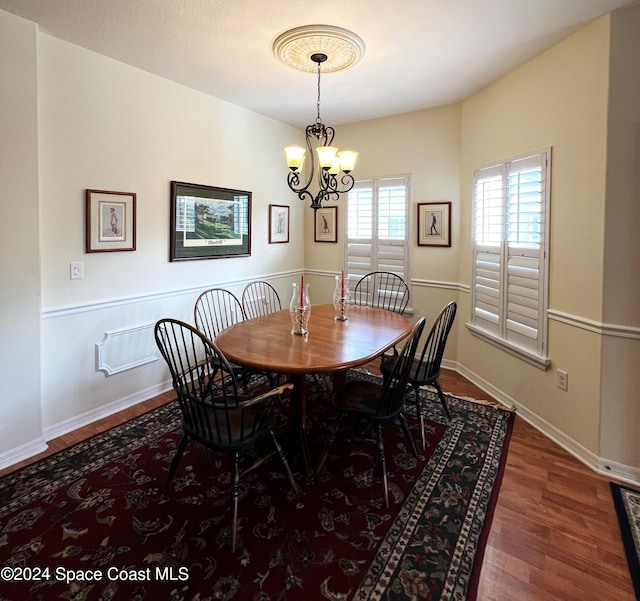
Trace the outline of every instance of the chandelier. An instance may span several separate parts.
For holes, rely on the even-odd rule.
[[[317,25],[298,28],[284,33],[274,42],[274,52],[285,64],[304,71],[317,70],[317,114],[315,123],[306,126],[306,148],[295,146],[285,147],[285,153],[289,170],[287,182],[291,190],[296,193],[301,200],[307,200],[314,211],[322,208],[324,202],[332,200],[337,201],[340,195],[352,189],[354,185],[354,179],[351,173],[355,166],[358,153],[350,150],[340,150],[332,145],[335,133],[333,128],[324,124],[320,116],[321,76],[321,66],[326,63],[329,68],[325,71],[334,71],[347,68],[359,60],[364,50],[364,44],[358,36],[341,28],[323,25]],[[307,156],[311,157],[307,171],[307,177],[303,179],[303,166]],[[310,191],[315,177],[314,192]]]

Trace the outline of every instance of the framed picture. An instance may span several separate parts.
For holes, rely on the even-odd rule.
[[[314,242],[324,242],[337,243],[337,217],[338,207],[323,207],[315,211],[314,232]]]
[[[170,199],[170,261],[194,260],[250,256],[251,228],[251,192],[172,181]]]
[[[418,246],[436,246],[451,247],[451,202],[441,202],[439,203],[420,203],[417,205],[418,215]]]
[[[290,207],[288,206],[269,204],[269,244],[282,243],[289,243],[289,225]]]
[[[85,232],[86,236],[86,253],[98,252],[134,251],[136,247],[136,193],[97,190],[87,189],[85,194],[86,208],[85,214],[86,222]]]

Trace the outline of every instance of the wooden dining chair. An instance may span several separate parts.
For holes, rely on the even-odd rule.
[[[333,400],[337,414],[317,464],[316,473],[319,474],[323,467],[338,433],[341,421],[346,415],[358,419],[365,419],[375,429],[378,460],[381,476],[385,506],[389,508],[386,460],[384,449],[383,431],[385,424],[398,420],[415,457],[418,453],[403,412],[409,372],[414,354],[425,324],[425,318],[420,318],[413,328],[394,365],[392,373],[381,383],[364,380],[349,381],[336,395]]]
[[[240,302],[236,296],[228,290],[221,288],[212,288],[201,293],[196,300],[194,307],[194,317],[196,328],[207,336],[210,340],[214,341],[220,332],[230,326],[246,318]],[[254,372],[247,368],[231,362],[227,362],[235,376],[241,379],[246,390],[250,377]]]
[[[403,314],[410,300],[410,293],[409,288],[403,278],[394,273],[382,271],[376,271],[363,276],[356,284],[354,291],[354,304],[370,306],[390,310],[400,314]]]
[[[451,419],[447,401],[439,383],[442,361],[448,337],[457,312],[457,305],[455,301],[450,301],[440,312],[427,336],[420,352],[414,356],[409,374],[408,383],[413,387],[415,394],[416,409],[419,417],[422,445],[426,449],[425,424],[426,401],[422,399],[421,393],[424,386],[433,386],[444,409],[447,419]],[[390,357],[383,360],[380,368],[384,379],[388,378],[394,369],[394,358]]]
[[[393,311],[402,315],[408,305],[410,298],[409,288],[403,278],[393,272],[377,271],[363,276],[357,283],[354,289],[354,304],[374,307]],[[388,356],[397,357],[398,353],[397,349],[394,345],[391,350],[381,355],[381,362]]]
[[[265,281],[256,281],[248,284],[244,289],[242,295],[242,305],[246,318],[252,318],[278,311],[282,309],[281,302],[278,293],[272,285]]]
[[[176,319],[162,319],[156,323],[154,332],[156,343],[169,368],[181,412],[183,436],[171,463],[165,486],[165,493],[169,492],[170,485],[188,443],[193,440],[208,448],[232,456],[232,462],[230,482],[231,534],[231,550],[235,553],[238,536],[238,507],[241,477],[274,455],[279,457],[293,491],[298,495],[299,489],[294,479],[284,451],[273,432],[278,425],[274,410],[276,401],[286,392],[293,388],[293,384],[285,384],[257,396],[239,394],[237,382],[231,367],[217,346],[202,332],[190,325]],[[263,452],[259,445],[269,439],[273,447],[267,452]],[[222,370],[231,375],[222,380],[214,366],[221,366]],[[242,458],[246,458],[248,466],[241,471],[240,464]],[[250,450],[251,458],[245,457]]]

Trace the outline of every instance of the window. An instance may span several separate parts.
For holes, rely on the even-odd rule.
[[[353,285],[364,275],[373,271],[387,271],[395,273],[408,281],[408,247],[407,222],[410,182],[410,177],[391,178],[357,181],[347,196],[345,253],[346,263],[346,271],[351,278]]]
[[[550,365],[546,355],[546,323],[547,301],[549,186],[550,148],[537,154],[521,157],[477,170],[474,175],[473,202],[473,255],[471,332],[544,369]]]

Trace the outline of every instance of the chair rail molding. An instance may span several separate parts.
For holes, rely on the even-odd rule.
[[[417,287],[434,288],[456,290],[456,291],[470,293],[471,289],[470,285],[457,282],[452,282],[411,278],[411,284]]]
[[[88,312],[110,309],[132,304],[154,302],[178,296],[198,294],[210,288],[219,287],[242,287],[259,277],[268,281],[291,277],[298,277],[305,269],[286,271],[267,275],[251,276],[237,280],[211,283],[185,288],[153,292],[146,294],[124,297],[91,301],[70,305],[42,309],[41,319],[53,319]]]
[[[547,312],[549,319],[555,321],[569,325],[605,336],[634,339],[640,340],[640,328],[631,326],[612,324],[608,324],[553,309],[549,309]]]

